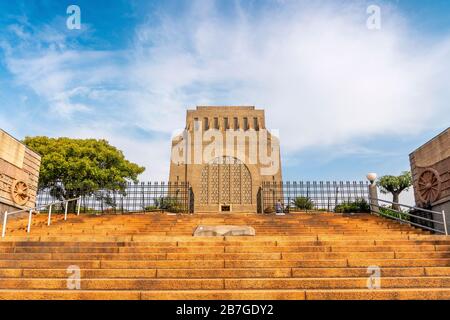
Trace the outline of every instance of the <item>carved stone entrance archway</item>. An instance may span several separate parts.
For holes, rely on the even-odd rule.
[[[218,157],[203,166],[201,174],[201,184],[199,201],[201,205],[247,205],[252,204],[252,180],[250,172],[248,168],[243,162],[236,158],[232,157]]]

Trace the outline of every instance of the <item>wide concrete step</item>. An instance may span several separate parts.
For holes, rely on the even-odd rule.
[[[368,277],[363,277],[359,278],[290,278],[274,279],[224,279],[226,289],[309,289],[354,289],[358,288],[363,289],[367,288],[368,284]],[[450,288],[450,277],[383,277],[381,280],[381,286],[384,288]]]
[[[389,252],[370,251],[366,252],[281,252],[259,253],[250,252],[240,253],[225,253],[221,252],[203,253],[179,253],[175,252],[161,253],[54,253],[50,252],[44,253],[4,253],[0,254],[0,260],[98,260],[197,260],[290,260],[337,259],[404,259],[425,259],[450,258],[450,252],[444,251],[416,252]]]
[[[0,290],[0,299],[9,300],[22,300],[26,299],[41,300],[129,300],[169,300],[173,299],[184,300],[275,300],[360,300],[404,300],[408,299],[413,300],[446,300],[450,299],[450,289],[445,288],[443,289],[434,288],[430,289],[397,289],[384,289],[370,290],[366,289],[314,290],[203,290],[180,290],[176,291],[160,290],[151,291],[121,290],[97,290],[93,291],[81,290]]]
[[[301,253],[306,252],[432,252],[437,251],[444,252],[450,252],[450,246],[440,245],[420,245],[384,246],[380,245],[362,246],[330,246],[326,245],[318,246],[256,246],[252,247],[246,246],[180,246],[137,246],[133,247],[107,246],[93,246],[47,246],[0,247],[0,253],[200,253],[272,253],[295,252]]]
[[[249,260],[255,259],[276,260],[281,259],[282,255],[281,253],[119,253],[115,254],[103,253],[13,253],[11,254],[0,254],[0,259],[5,260],[30,260],[34,259],[39,260],[226,260],[238,260],[242,259]],[[394,254],[386,254],[375,252],[377,253],[373,253],[373,258],[390,258],[394,256]]]
[[[141,300],[142,296],[140,291],[130,290],[131,291],[120,290],[116,291],[112,290],[104,290],[102,291],[98,290],[94,291],[78,290],[35,290],[13,289],[0,289],[0,300]]]
[[[450,259],[348,259],[348,267],[366,267],[375,265],[381,267],[402,267],[425,266],[423,267],[430,266],[438,266],[443,267],[450,266]]]
[[[382,288],[384,289],[367,290],[369,289],[360,290],[356,289],[340,290],[342,289],[315,290],[305,291],[305,299],[308,300],[450,300],[450,290],[447,288],[432,288],[422,289],[418,288],[398,289],[388,289]]]
[[[363,289],[367,288],[368,282],[367,276],[360,278],[274,278],[218,279],[214,278],[210,279],[153,279],[149,278],[135,279],[100,278],[98,279],[80,279],[80,287],[85,290],[192,290],[209,289],[214,290],[226,289],[230,290],[279,289]],[[381,281],[381,286],[386,289],[391,288],[450,288],[450,277],[433,277],[383,277]],[[67,279],[0,278],[0,289],[47,289],[58,290],[67,289],[68,283]]]
[[[271,277],[278,278],[287,278],[294,277],[298,278],[343,277],[367,277],[369,274],[367,268],[261,268],[257,269],[245,268],[185,269],[181,268],[177,269],[80,269],[80,278],[184,278],[267,278]],[[66,278],[68,275],[67,269],[44,269],[32,268],[28,269],[18,268],[4,268],[0,270],[0,278]],[[382,268],[380,271],[382,277],[443,276],[450,276],[450,267],[411,267],[409,268]]]
[[[371,266],[388,267],[407,267],[444,266],[450,266],[450,259],[337,259],[325,260],[314,260],[251,260],[253,261],[245,260],[225,260],[225,268],[242,268],[283,267],[348,267],[367,267]]]
[[[177,259],[171,260],[36,260],[0,260],[0,268],[66,268],[70,265],[76,265],[82,268],[117,268],[121,269],[126,268],[136,269],[143,268],[306,268],[325,268],[330,267],[334,268],[343,267],[362,267],[366,268],[370,266],[389,267],[431,267],[435,266],[444,267],[450,266],[450,259],[339,259],[289,260],[223,260],[219,259],[213,260],[181,260]]]
[[[134,240],[132,236],[120,237],[86,237],[82,239],[78,239],[73,237],[52,237],[48,239],[37,236],[27,236],[25,237],[14,237],[13,239],[5,238],[0,241],[0,247],[23,246],[170,246],[213,246],[217,245],[222,246],[256,246],[267,245],[290,246],[326,245],[345,246],[362,246],[379,245],[392,246],[415,245],[446,245],[450,246],[450,237],[444,238],[437,236],[430,238],[419,239],[385,240],[367,237],[358,240],[346,238],[342,239],[324,240],[318,240],[317,236],[299,237],[294,236],[288,237],[283,236],[275,237],[272,236],[268,237],[259,236],[253,237],[193,237],[175,236],[177,237],[157,236],[145,236]]]

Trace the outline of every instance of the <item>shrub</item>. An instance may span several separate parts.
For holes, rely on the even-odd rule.
[[[293,200],[293,204],[295,208],[303,210],[312,210],[314,207],[314,202],[308,197],[304,197],[300,196],[302,197],[298,197]]]
[[[340,204],[335,207],[335,212],[338,213],[366,213],[370,212],[370,206],[366,200],[364,199],[358,199],[353,202],[344,202]]]
[[[390,207],[380,207],[380,209],[379,210],[382,215],[395,218],[404,220],[408,221],[410,220],[410,216],[405,213],[401,212],[393,211],[394,210]]]
[[[165,198],[160,198],[159,201],[155,201],[156,207],[162,210],[175,213],[179,213],[184,211],[184,207],[183,206],[177,199]]]

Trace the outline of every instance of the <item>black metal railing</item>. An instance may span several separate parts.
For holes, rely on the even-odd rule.
[[[448,235],[448,228],[445,213],[407,205],[385,200],[379,199],[370,199],[371,207],[371,212],[383,217],[390,219],[429,231],[442,234]],[[393,209],[394,205],[400,208],[397,209]]]
[[[298,181],[291,182],[287,181],[279,182],[264,182],[258,194],[259,202],[258,208],[266,213],[270,213],[276,210],[277,202],[280,201],[283,207],[284,211],[325,211],[332,212],[338,207],[346,204],[359,203],[361,202],[368,203],[369,193],[369,186],[367,182],[345,181],[338,182],[322,181]]]
[[[84,189],[66,190],[66,193],[81,197],[80,204],[80,213],[113,213],[154,212],[163,211],[177,213],[187,213],[192,211],[191,208],[192,202],[190,198],[192,194],[189,183],[181,182],[176,182],[172,183],[168,182],[143,182],[139,183],[129,183],[119,189],[102,188],[94,191]],[[49,187],[38,192],[37,199],[37,207],[60,200],[61,196],[54,196],[59,193]],[[63,208],[55,208],[55,213]]]

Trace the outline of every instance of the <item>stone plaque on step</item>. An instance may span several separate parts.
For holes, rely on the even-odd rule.
[[[213,226],[203,225],[198,225],[194,232],[192,236],[255,236],[255,229],[251,227],[247,226],[220,225]]]

